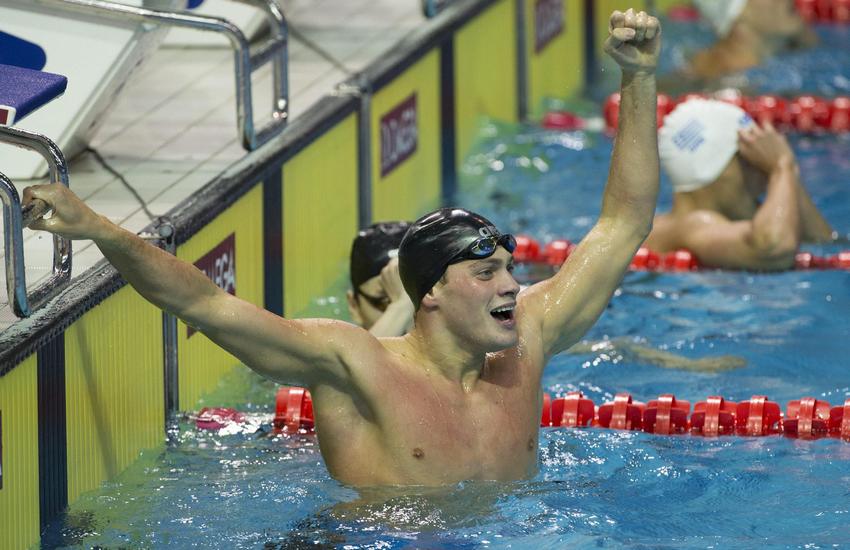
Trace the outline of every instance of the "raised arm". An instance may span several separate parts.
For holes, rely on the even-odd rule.
[[[395,337],[403,335],[412,327],[414,311],[413,304],[405,291],[399,274],[398,259],[393,257],[381,271],[381,285],[386,293],[389,303],[386,309],[377,321],[369,328],[369,332],[377,337]]]
[[[197,268],[153,246],[94,212],[64,186],[44,185],[24,189],[24,204],[36,198],[43,200],[53,208],[53,214],[50,218],[37,220],[29,227],[56,233],[71,239],[91,239],[131,285],[147,300],[199,330],[260,374],[281,382],[311,385],[324,381],[334,381],[348,377],[343,349],[345,345],[380,346],[375,339],[362,330],[342,322],[326,320],[286,320],[227,293],[216,286]]]
[[[793,267],[795,254],[801,241],[802,224],[798,193],[800,185],[795,157],[786,139],[767,123],[763,128],[756,126],[739,132],[739,153],[746,161],[769,176],[765,199],[751,220],[731,221],[716,213],[698,210],[690,215],[688,231],[683,232],[682,244],[694,253],[705,266],[765,270],[781,270]]]
[[[555,276],[532,287],[521,295],[529,319],[540,322],[543,350],[547,356],[562,351],[577,341],[598,318],[623,276],[635,252],[650,230],[655,209],[659,183],[659,165],[657,144],[655,68],[660,48],[661,30],[657,20],[643,12],[636,13],[631,9],[624,13],[616,11],[612,14],[605,50],[621,67],[622,75],[619,126],[615,142],[599,220]]]

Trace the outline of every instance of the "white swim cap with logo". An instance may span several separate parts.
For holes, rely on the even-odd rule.
[[[694,0],[694,3],[702,15],[711,25],[718,37],[724,37],[728,34],[736,20],[746,5],[747,0]]]
[[[751,117],[743,110],[733,105],[716,100],[692,99],[678,105],[672,112],[665,117],[663,125],[659,131],[658,142],[660,160],[671,182],[675,192],[693,191],[714,182],[738,150],[738,130],[751,127],[754,123]]]

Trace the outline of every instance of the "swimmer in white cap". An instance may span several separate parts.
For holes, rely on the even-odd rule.
[[[605,50],[621,68],[621,107],[618,134],[598,221],[555,275],[522,291],[512,275],[514,239],[479,216],[461,209],[441,210],[420,218],[408,231],[399,248],[399,274],[415,308],[414,328],[402,337],[378,338],[359,326],[329,319],[283,319],[215,286],[199,269],[155,247],[95,213],[63,185],[42,185],[24,189],[24,204],[40,198],[54,210],[51,218],[34,221],[30,226],[75,239],[91,239],[131,285],[147,300],[179,317],[260,374],[278,382],[306,386],[312,393],[319,446],[329,472],[339,481],[354,486],[439,486],[467,480],[516,480],[533,476],[537,469],[543,370],[550,358],[576,344],[604,310],[651,226],[659,185],[656,114],[657,90],[655,76],[662,33],[657,18],[631,10],[612,13]]]
[[[800,180],[795,156],[786,139],[770,125],[759,127],[741,108],[715,100],[692,99],[681,104],[666,117],[659,133],[659,156],[674,190],[672,211],[655,217],[653,229],[644,245],[661,253],[680,248],[691,250],[704,266],[738,269],[779,270],[791,268],[800,242],[828,241],[833,237],[832,229],[815,206]]]
[[[712,79],[758,65],[770,56],[785,51],[813,45],[818,40],[816,36],[799,15],[792,0],[693,0],[701,14],[711,25],[718,39],[711,47],[696,54],[691,61],[689,70],[695,78]]]

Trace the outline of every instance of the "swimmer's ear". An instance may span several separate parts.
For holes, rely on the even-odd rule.
[[[438,282],[429,292],[424,295],[421,301],[420,308],[429,311],[433,310],[438,309],[439,303],[438,292],[435,292],[435,290],[440,283]]]
[[[356,296],[352,290],[348,290],[346,294],[348,304],[349,312],[354,323],[360,326],[363,326],[363,318],[359,303]]]

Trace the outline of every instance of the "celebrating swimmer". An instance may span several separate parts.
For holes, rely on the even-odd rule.
[[[73,239],[92,239],[112,263],[143,297],[198,329],[257,372],[278,382],[308,386],[312,394],[320,449],[331,474],[341,482],[360,487],[383,485],[443,485],[465,480],[513,480],[527,477],[536,472],[542,373],[549,358],[577,342],[601,314],[651,226],[658,191],[659,171],[656,124],[656,65],[661,42],[659,22],[645,12],[613,12],[605,49],[622,69],[620,124],[599,220],[555,276],[518,293],[519,286],[512,276],[514,237],[502,233],[484,217],[460,208],[444,208],[426,215],[412,224],[398,248],[398,266],[403,284],[415,308],[414,327],[402,337],[378,338],[353,324],[325,319],[284,319],[222,291],[193,266],[163,252],[91,211],[83,202],[62,186],[37,186],[24,190],[25,203],[39,197],[53,207],[54,215],[31,225]]]
[[[718,39],[711,47],[695,54],[690,64],[688,77],[711,79],[756,66],[775,54],[811,46],[816,43],[817,37],[797,12],[793,0],[694,0],[703,18],[710,23]]]
[[[661,162],[674,190],[672,211],[656,217],[652,231],[645,244],[660,253],[682,248],[690,250],[703,266],[736,269],[779,270],[792,268],[800,242],[823,242],[833,238],[832,229],[813,203],[800,178],[795,156],[786,139],[769,124],[760,127],[741,108],[715,100],[692,99],[681,104],[665,118],[659,134],[659,150]]]

